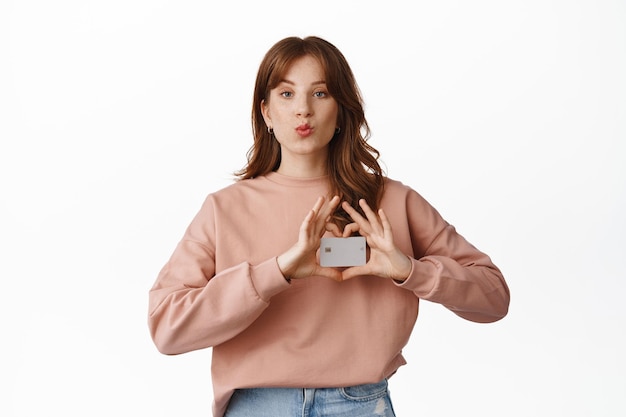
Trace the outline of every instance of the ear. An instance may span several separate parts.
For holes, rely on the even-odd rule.
[[[265,123],[268,127],[272,127],[271,117],[270,116],[269,111],[269,107],[265,99],[261,101],[260,107],[262,115],[264,119]]]

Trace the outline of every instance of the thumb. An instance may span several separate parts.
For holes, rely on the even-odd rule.
[[[342,271],[342,280],[345,281],[347,280],[358,276],[367,275],[369,271],[366,265],[361,265],[363,266],[356,266],[348,268]]]
[[[316,275],[322,276],[333,280],[339,282],[343,280],[342,272],[337,269],[328,267],[321,267],[316,271]]]

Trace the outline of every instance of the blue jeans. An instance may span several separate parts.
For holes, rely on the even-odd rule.
[[[377,383],[341,388],[262,388],[240,389],[236,390],[231,399],[224,417],[373,417],[377,416],[386,417],[395,417],[388,390],[387,379]]]

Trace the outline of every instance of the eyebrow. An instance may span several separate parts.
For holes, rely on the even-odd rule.
[[[321,85],[325,85],[327,81],[323,80],[319,80],[312,83],[311,84],[312,86]],[[295,85],[295,83],[289,80],[285,79],[281,79],[278,84],[283,83],[289,84],[291,85]]]

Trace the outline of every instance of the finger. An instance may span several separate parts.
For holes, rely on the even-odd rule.
[[[370,207],[367,203],[365,199],[360,199],[359,204],[366,216],[369,222],[372,227],[378,229],[380,226],[379,218],[378,217]]]
[[[336,207],[337,202],[334,198],[329,201],[326,201],[326,198],[322,196],[319,196],[312,210],[315,214],[315,221],[321,225],[322,221],[327,221],[332,210],[334,204]]]
[[[345,200],[342,204],[342,207],[355,222],[361,226],[365,223],[366,223],[366,219],[355,209],[347,202]]]
[[[317,215],[322,207],[325,201],[325,198],[322,196],[320,196],[316,201],[312,209],[313,212]]]
[[[301,231],[307,231],[310,224],[316,215],[315,209],[311,209],[304,218],[300,228]]]
[[[341,231],[337,225],[333,223],[326,223],[325,228],[325,230],[330,232],[336,237],[342,237]]]
[[[331,215],[336,209],[339,205],[340,199],[338,196],[334,196],[330,201],[321,208],[320,214],[320,218],[322,215],[326,222],[327,221],[328,221]]]
[[[385,233],[391,233],[392,231],[391,223],[390,223],[388,218],[384,212],[383,208],[379,209],[379,216],[382,224],[383,230],[384,228]]]
[[[350,223],[344,227],[343,236],[344,237],[348,237],[352,235],[353,233],[361,231],[360,230],[360,226],[356,223]]]
[[[318,197],[314,205],[308,213],[303,221],[302,225],[309,225],[315,221],[318,215],[320,209],[324,201],[324,197]]]
[[[314,232],[317,218],[319,210],[324,202],[324,197],[318,197],[314,205],[311,209],[307,214],[303,220],[300,227],[300,237],[306,239],[306,236],[310,236]]]
[[[324,218],[324,208],[326,204],[326,198],[323,196],[319,196],[311,210],[313,213],[312,222],[314,225],[318,223],[320,218]]]
[[[323,235],[324,231],[327,230],[327,226],[331,218],[332,214],[336,209],[340,201],[339,197],[335,196],[321,207],[317,216],[315,220],[315,231],[321,235]],[[337,234],[338,232],[340,236],[340,231],[338,229]]]

